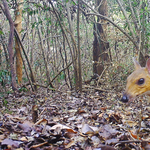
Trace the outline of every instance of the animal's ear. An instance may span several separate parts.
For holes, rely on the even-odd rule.
[[[150,59],[149,57],[146,63],[146,67],[150,75]]]
[[[141,66],[137,60],[133,57],[133,61],[135,68],[136,71],[138,69],[141,68]],[[150,61],[149,64],[150,66]]]

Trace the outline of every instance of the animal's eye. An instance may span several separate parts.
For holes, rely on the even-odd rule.
[[[144,84],[145,80],[144,78],[140,78],[137,83],[139,85],[140,85]]]

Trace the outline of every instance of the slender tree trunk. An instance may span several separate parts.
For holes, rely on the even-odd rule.
[[[46,71],[47,81],[48,79],[48,83],[53,89],[54,87],[51,82],[50,78],[50,74],[48,68],[46,57],[45,58],[44,46],[41,36],[41,32],[38,26],[38,32],[39,40],[41,41],[40,45],[42,53],[43,59],[44,59],[44,63]],[[35,19],[37,22],[36,18]]]
[[[109,43],[107,42],[106,35],[106,29],[107,25],[106,20],[105,20],[102,18],[98,17],[97,22],[99,23],[94,24],[94,33],[93,50],[93,62],[94,60],[93,69],[93,73],[95,73],[99,75],[103,72],[104,68],[103,62],[106,61],[108,61],[108,53],[105,51],[107,51],[109,47]],[[98,5],[98,10],[99,14],[106,16],[107,16],[107,0],[97,0],[96,5],[97,7]]]
[[[9,11],[7,2],[5,1],[7,0],[1,0],[3,1],[3,5],[5,10],[5,12],[4,12],[6,16],[9,21],[10,28],[10,32],[8,46],[9,59],[11,72],[11,78],[12,88],[14,91],[17,90],[16,77],[15,69],[14,65],[13,56],[14,56],[13,49],[13,45],[14,31],[14,24]]]
[[[18,84],[21,84],[22,80],[22,74],[23,62],[21,56],[21,48],[19,44],[19,41],[18,43],[16,38],[15,40],[15,44],[16,56],[16,72],[18,80]],[[16,8],[15,13],[15,24],[14,22],[17,31],[19,35],[19,37],[21,37],[21,33],[20,33],[22,29],[22,6],[23,0],[17,0],[18,7]]]
[[[77,65],[76,61],[77,57],[76,52],[77,54],[77,48],[75,40],[73,35],[71,31],[65,30],[64,26],[65,25],[61,22],[60,17],[54,7],[52,2],[49,0],[48,0],[51,5],[56,16],[59,22],[59,24],[61,28],[67,43],[69,47],[72,59],[74,70],[75,78],[75,82],[77,81],[78,81],[77,78],[78,77],[77,74],[77,68],[76,63]],[[74,51],[72,53],[72,50],[71,45],[67,36],[66,31],[70,34],[73,44]],[[76,83],[75,84],[75,89],[77,92],[77,88]]]
[[[64,60],[65,58],[65,64],[67,67],[67,62],[68,62],[66,50],[65,41],[65,37],[63,32],[63,48],[65,56]],[[70,84],[71,90],[73,89],[70,75],[69,68],[67,68],[67,72],[68,78]]]
[[[7,44],[6,44],[4,39],[6,39],[2,36],[4,35],[0,35],[1,41],[2,39],[2,44],[5,55],[6,63],[7,69],[9,65],[9,59],[8,56],[9,58],[8,54],[7,49]],[[1,27],[0,30],[2,30]]]
[[[78,72],[77,70],[78,74],[78,87],[80,92],[82,92],[82,77],[81,64],[81,60],[80,45],[80,30],[79,26],[80,18],[80,9],[79,11],[80,5],[80,0],[78,0],[78,4],[77,17],[77,28],[78,42],[78,58],[77,56],[78,60]]]
[[[35,82],[35,77],[34,77],[34,74],[28,59],[29,60],[28,57],[24,49],[23,45],[22,45],[20,38],[17,31],[16,31],[16,29],[14,30],[15,31],[15,37],[16,37],[19,43],[20,46],[21,46],[23,53],[26,59],[30,71],[31,81],[32,81],[32,83],[29,80],[30,84],[32,84],[33,83],[34,84],[34,89],[32,88],[33,90],[37,90],[36,82]],[[32,85],[31,85],[32,86]]]
[[[74,34],[73,25],[71,19],[70,7],[69,6],[70,0],[67,4],[66,2],[67,15],[69,26],[70,31],[72,35],[72,37],[71,35],[72,41],[74,41],[73,37],[74,39]],[[77,58],[74,62],[73,60],[74,73],[75,79],[75,89],[76,91],[79,90],[79,80],[78,76],[79,78],[78,71],[78,65]],[[75,43],[73,42],[73,53],[71,50],[72,60],[77,57],[77,52],[75,47]]]

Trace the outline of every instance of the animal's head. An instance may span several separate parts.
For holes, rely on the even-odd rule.
[[[145,93],[148,94],[150,94],[150,58],[147,60],[146,65],[145,67],[141,67],[141,65],[134,59],[136,58],[133,58],[134,66],[135,66],[135,70],[132,74],[128,76],[127,80],[126,89],[122,97],[121,101],[124,102],[128,102],[132,100],[137,96]]]

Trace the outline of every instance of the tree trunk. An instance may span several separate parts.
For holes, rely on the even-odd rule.
[[[81,54],[80,50],[81,52],[80,47],[80,30],[79,26],[80,18],[80,8],[79,10],[80,6],[80,0],[78,0],[78,4],[77,15],[77,28],[78,42],[78,53],[77,54],[78,58],[77,56],[78,60],[78,72],[77,70],[78,74],[78,88],[81,93],[82,91],[82,78],[81,63]]]
[[[47,80],[49,85],[53,88],[54,88],[53,84],[51,83],[49,70],[48,69],[47,61],[45,55],[44,49],[44,45],[42,39],[41,32],[39,27],[38,25],[37,31],[38,29],[38,33],[39,41],[41,41],[40,46],[42,53],[43,58],[46,71]],[[37,21],[35,17],[36,23]]]
[[[22,74],[23,62],[21,56],[21,48],[19,44],[19,41],[18,43],[16,38],[15,40],[15,44],[16,56],[16,71],[19,85],[20,83],[21,85],[22,79]],[[18,7],[16,8],[15,13],[15,22],[14,24],[19,35],[19,37],[21,37],[21,33],[20,33],[22,29],[22,6],[23,0],[17,0]]]
[[[106,30],[107,24],[106,20],[103,19],[99,17],[98,16],[97,23],[94,24],[94,33],[93,50],[93,62],[94,60],[93,69],[93,73],[100,75],[103,71],[104,70],[104,66],[103,62],[106,61],[108,61],[109,57],[108,56],[107,50],[109,49],[109,43],[107,42],[106,35]],[[96,5],[97,7],[98,5],[98,12],[102,15],[107,16],[107,0],[97,0]]]
[[[3,4],[5,11],[4,11],[6,16],[9,21],[10,27],[10,32],[8,45],[9,59],[10,66],[11,72],[11,78],[12,88],[14,91],[17,90],[16,77],[15,69],[14,65],[13,56],[14,56],[13,49],[13,45],[14,31],[14,24],[9,11],[7,2],[5,1],[7,0],[3,0]]]
[[[67,4],[66,2],[67,15],[69,26],[70,31],[72,35],[71,37],[72,39],[73,46],[73,50],[72,52],[70,48],[70,50],[72,58],[72,60],[77,57],[77,49],[75,44],[77,44],[73,42],[75,41],[74,38],[74,32],[73,25],[71,20],[70,5],[69,7],[70,2],[70,0]],[[78,69],[78,63],[76,58],[73,62],[74,71],[75,83],[75,91],[78,91],[79,89],[79,84],[78,80],[79,82]]]
[[[2,41],[2,47],[4,48],[2,48],[4,51],[6,62],[6,68],[8,68],[9,64],[9,57],[8,59],[9,55],[8,57],[7,46],[5,45],[8,45],[4,42],[6,42],[5,39],[6,38],[2,35],[0,35],[0,37]],[[2,30],[2,28],[0,28],[1,32]]]

